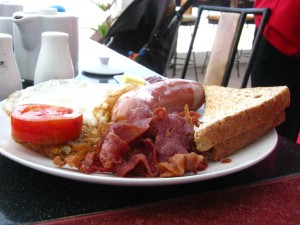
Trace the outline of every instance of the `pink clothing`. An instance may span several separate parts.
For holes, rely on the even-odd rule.
[[[281,52],[289,56],[294,56],[300,58],[300,0],[256,0],[254,4],[254,8],[271,8],[271,14],[268,22],[265,29],[264,36],[273,46]],[[261,22],[261,16],[256,16],[256,26]]]

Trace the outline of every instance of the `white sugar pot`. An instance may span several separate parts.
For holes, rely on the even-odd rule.
[[[78,17],[74,15],[71,15],[65,12],[61,13],[52,7],[47,9],[44,9],[37,12],[17,12],[13,14],[14,49],[19,70],[22,78],[27,81],[33,81],[37,61],[41,45],[41,36],[43,32],[51,31],[55,31],[67,33],[69,36],[69,48],[74,70],[74,74],[78,74]]]

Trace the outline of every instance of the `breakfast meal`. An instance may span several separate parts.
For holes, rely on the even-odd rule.
[[[189,172],[196,173],[207,168],[210,160],[217,161],[222,160],[258,139],[284,120],[284,110],[289,104],[289,91],[287,87],[268,87],[239,89],[214,86],[202,86],[199,82],[179,79],[155,78],[149,78],[145,84],[104,85],[85,81],[67,80],[52,80],[15,92],[6,99],[3,105],[5,111],[11,118],[12,138],[26,148],[52,159],[54,164],[60,167],[69,166],[88,174],[96,172],[114,174],[121,177],[167,177],[182,176]],[[201,115],[198,110],[201,106],[205,106],[205,114]]]

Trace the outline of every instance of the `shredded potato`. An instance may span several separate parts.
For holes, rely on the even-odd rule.
[[[128,84],[121,89],[106,98],[106,99],[100,106],[95,108],[93,111],[94,116],[98,119],[98,126],[94,127],[84,126],[82,132],[80,139],[62,146],[58,146],[52,147],[48,156],[53,159],[53,163],[58,166],[61,167],[65,165],[69,165],[71,167],[77,167],[89,152],[95,151],[97,144],[103,138],[107,131],[108,127],[107,121],[108,123],[111,118],[111,112],[114,105],[121,95],[138,87],[138,85],[134,84]],[[69,150],[66,150],[68,146]]]
[[[105,101],[98,107],[96,107],[93,111],[94,116],[101,122],[109,122],[111,119],[111,112],[115,104],[121,95],[139,87],[139,85],[135,84],[128,84],[123,88],[119,90],[107,97]]]

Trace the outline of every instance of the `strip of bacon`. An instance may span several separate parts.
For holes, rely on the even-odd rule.
[[[192,153],[184,154],[176,154],[173,156],[169,158],[167,162],[163,162],[158,164],[158,171],[161,177],[168,177],[181,176],[185,174],[186,172],[190,172],[197,173],[198,170],[203,170],[207,168],[207,164],[204,159],[204,157],[193,152]]]

